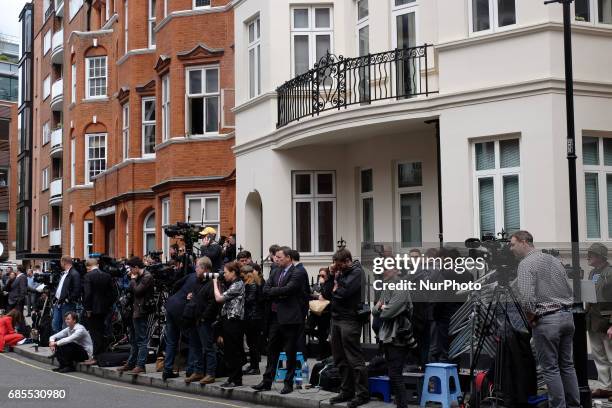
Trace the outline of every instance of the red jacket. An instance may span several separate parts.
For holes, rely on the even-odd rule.
[[[5,336],[11,334],[15,334],[15,330],[14,330],[12,322],[12,318],[9,316],[2,316],[4,317],[0,317],[0,336]]]

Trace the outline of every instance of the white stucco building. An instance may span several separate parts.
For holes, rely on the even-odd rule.
[[[445,242],[462,242],[465,238],[502,230],[529,229],[539,242],[569,242],[569,215],[566,146],[562,6],[531,0],[293,0],[243,0],[235,8],[236,96],[237,240],[258,258],[271,243],[289,244],[300,251],[306,266],[326,265],[341,236],[358,256],[362,241],[395,242],[406,248],[437,242],[441,232]],[[578,0],[572,4],[578,185],[581,240],[612,241],[612,129],[612,0]],[[307,72],[328,51],[338,57],[333,66]],[[275,89],[291,79],[280,98]],[[412,51],[393,51],[407,47]],[[439,142],[435,122],[439,123]]]

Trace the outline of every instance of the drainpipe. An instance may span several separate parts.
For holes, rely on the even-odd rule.
[[[438,184],[437,188],[438,192],[438,209],[439,239],[440,248],[442,248],[444,244],[443,235],[443,224],[442,201],[442,188],[441,165],[441,152],[440,129],[440,124],[439,119],[434,119],[425,121],[426,124],[434,124],[435,126],[436,141],[437,155],[437,178]]]

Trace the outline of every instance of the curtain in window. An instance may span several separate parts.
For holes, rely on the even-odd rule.
[[[480,224],[480,231],[482,236],[489,234],[495,234],[495,216],[494,193],[494,185],[493,178],[481,178],[479,181],[479,202]]]
[[[586,207],[587,229],[587,238],[600,238],[600,215],[598,185],[598,175],[593,173],[587,173],[585,176],[585,191]]]
[[[514,24],[516,23],[516,17],[515,0],[498,0],[498,26],[501,27]]]
[[[599,165],[598,143],[598,139],[589,137],[583,137],[582,145],[583,151],[583,165]]]
[[[506,140],[500,141],[500,162],[501,168],[520,167],[520,160],[519,139],[513,139],[511,140]]]
[[[606,138],[603,139],[604,149],[604,164],[607,166],[612,166],[612,139]]]
[[[476,143],[476,170],[487,170],[495,168],[495,157],[494,142],[488,142],[484,143]]]
[[[612,0],[598,0],[599,23],[612,24]]]
[[[504,213],[504,227],[505,231],[511,233],[520,230],[520,208],[519,185],[519,179],[517,175],[505,176],[503,179],[503,191]]]

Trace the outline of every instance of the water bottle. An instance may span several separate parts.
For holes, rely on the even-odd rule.
[[[299,375],[301,376],[295,376],[294,381],[296,389],[301,389],[302,387],[302,376],[303,374]],[[300,372],[303,373],[303,372],[304,371]]]
[[[303,384],[308,384],[309,382],[309,367],[307,362],[303,362],[305,363],[302,366],[302,371],[301,369],[302,376],[302,380]]]

